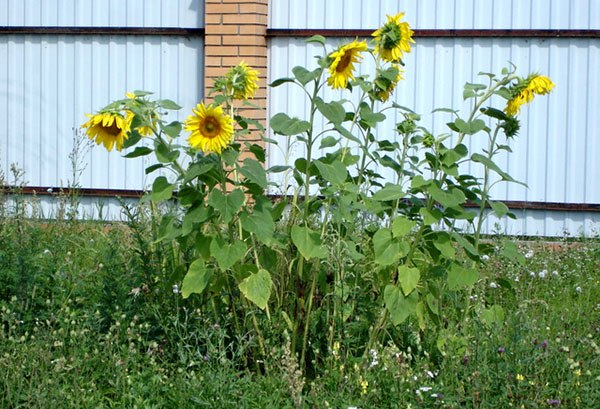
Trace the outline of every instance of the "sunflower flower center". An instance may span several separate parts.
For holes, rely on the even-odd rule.
[[[117,125],[115,120],[115,122],[109,127],[104,127],[105,132],[111,135],[116,137],[117,136],[120,134],[121,130]]]
[[[206,117],[203,123],[204,136],[208,137],[209,138],[213,138],[219,134],[220,130],[220,125],[218,121],[213,117]]]
[[[344,71],[348,66],[351,62],[352,57],[352,53],[345,53],[343,57],[342,56],[340,60],[336,67],[336,72],[340,73]]]

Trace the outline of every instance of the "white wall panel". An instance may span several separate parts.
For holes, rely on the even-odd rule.
[[[395,14],[399,12],[406,12],[405,21],[409,22],[413,28],[422,29],[600,29],[600,0],[418,0],[270,0],[270,27],[303,29],[310,28],[335,29],[375,29],[384,22],[386,14]]]
[[[462,88],[465,82],[485,82],[485,77],[476,76],[479,71],[499,73],[510,61],[517,65],[519,74],[525,76],[532,71],[550,76],[557,86],[550,95],[536,97],[531,104],[523,107],[521,115],[522,127],[518,137],[507,142],[515,153],[497,157],[497,163],[518,180],[525,182],[529,186],[499,183],[492,192],[493,198],[502,200],[579,203],[600,204],[600,189],[595,180],[600,171],[599,119],[595,112],[600,103],[600,81],[597,77],[597,68],[600,61],[600,42],[594,39],[446,39],[422,38],[417,40],[412,52],[406,55],[405,80],[398,84],[394,98],[397,103],[412,108],[423,115],[422,124],[437,134],[445,132],[450,115],[445,113],[429,114],[436,107],[447,107],[460,110],[463,117],[467,117],[470,106],[462,101]],[[523,218],[516,221],[501,221],[501,229],[515,233],[559,235],[564,231],[592,233],[592,222],[599,223],[598,216],[574,212],[525,212]],[[300,38],[275,38],[271,40],[270,59],[279,63],[270,65],[269,80],[289,76],[294,66],[317,67],[312,52],[320,50],[313,45],[306,46]],[[307,118],[307,99],[297,87],[284,85],[270,90],[270,115],[283,111],[292,116]],[[285,157],[284,153],[289,141],[282,140],[282,149],[270,148],[269,165],[292,163],[296,158],[304,154],[300,146],[293,145]],[[380,138],[389,138],[401,115],[388,113],[388,118],[378,132]],[[482,133],[465,141],[472,154],[485,146],[485,137]],[[346,92],[326,90],[325,101],[329,98],[357,100]],[[372,73],[374,68],[371,59],[367,57],[359,67],[362,74]],[[480,164],[471,164],[464,170],[477,176],[482,176]],[[339,39],[328,39],[329,51],[345,40]],[[502,109],[506,101],[496,97],[492,103]],[[392,173],[385,169],[377,169],[388,178]],[[492,232],[495,222],[490,220],[486,229]],[[320,118],[316,125],[323,128],[324,124]]]
[[[98,26],[121,27],[167,27],[200,28],[204,26],[204,0],[0,0],[0,25],[11,26]]]
[[[25,170],[27,183],[33,186],[65,186],[72,172],[68,156],[72,149],[74,130],[86,121],[85,113],[92,113],[114,100],[123,98],[125,92],[139,89],[154,92],[156,98],[170,98],[185,107],[166,120],[185,120],[193,106],[202,99],[203,77],[203,42],[201,38],[189,39],[181,37],[131,36],[80,36],[50,35],[40,36],[0,35],[0,117],[0,166],[6,175],[12,162]],[[88,153],[86,169],[79,182],[87,188],[142,189],[147,185],[144,170],[151,158],[124,159],[118,151],[107,152],[103,147],[95,147]]]

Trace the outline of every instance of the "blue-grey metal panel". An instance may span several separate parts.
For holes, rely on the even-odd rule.
[[[302,29],[313,28],[336,29],[371,29],[379,27],[385,21],[385,15],[406,12],[405,18],[413,28],[422,29],[600,29],[600,0],[412,0],[271,0],[269,26],[273,28],[289,28]]]
[[[0,0],[0,26],[97,26],[120,27],[161,27],[200,28],[204,27],[204,0],[199,0]]]
[[[86,121],[85,113],[92,113],[116,99],[123,98],[125,92],[138,89],[155,92],[155,97],[172,99],[185,107],[166,120],[183,120],[189,115],[191,108],[203,98],[203,40],[199,38],[140,36],[57,36],[7,35],[0,37],[0,116],[4,118],[0,125],[0,165],[6,174],[10,164],[15,163],[25,171],[28,184],[34,186],[65,186],[71,174],[71,167],[68,156],[72,149],[74,130]],[[88,153],[86,169],[80,180],[81,185],[88,188],[143,189],[147,182],[144,170],[151,158],[124,159],[118,151],[107,152],[103,147],[96,147]]]
[[[429,114],[434,108],[447,107],[460,110],[464,118],[471,107],[462,101],[462,87],[465,82],[485,81],[485,77],[477,77],[479,71],[498,73],[510,61],[516,64],[521,75],[536,72],[548,75],[557,86],[549,96],[537,96],[530,105],[523,107],[521,115],[522,127],[519,136],[507,142],[515,152],[497,157],[497,163],[518,180],[525,182],[528,186],[500,183],[492,190],[494,199],[504,200],[580,203],[600,203],[600,189],[594,179],[600,172],[598,132],[600,123],[594,110],[600,105],[600,85],[597,76],[597,69],[600,57],[600,41],[592,39],[446,39],[423,38],[418,40],[411,53],[406,55],[405,80],[398,84],[394,98],[399,104],[413,108],[423,115],[423,124],[437,134],[446,132],[446,123],[452,118],[447,113]],[[312,56],[321,50],[314,44],[307,45],[299,38],[273,38],[271,42],[270,59],[279,63],[270,65],[269,80],[289,76],[293,67],[297,65],[315,67],[316,63]],[[579,213],[552,213],[552,217],[540,216],[541,212],[527,212],[524,219],[510,222],[502,221],[502,229],[519,231],[523,234],[536,233],[555,235],[565,230],[576,234],[581,228],[590,233],[590,227],[583,227],[583,218],[592,216]],[[285,85],[270,90],[270,116],[281,111],[306,119],[306,98],[300,90],[290,85]],[[269,165],[289,163],[304,154],[301,146],[293,143],[290,152],[285,153],[288,140],[274,135],[283,142],[280,148],[270,148]],[[378,132],[379,138],[393,136],[394,124],[403,118],[388,111],[388,117]],[[471,153],[484,148],[485,136],[480,134],[465,141]],[[348,98],[356,102],[356,97],[349,98],[348,92],[326,90],[325,98]],[[362,74],[373,73],[373,59],[365,58],[360,68]],[[470,164],[464,170],[476,176],[482,176],[481,165]],[[330,50],[344,40],[331,38],[327,43]],[[505,101],[496,96],[494,102],[499,108],[504,108]],[[388,169],[377,169],[380,173],[389,178],[393,175]],[[323,130],[325,122],[319,119],[316,126]],[[489,221],[487,231],[493,231],[494,222]],[[285,186],[281,179],[278,186]]]

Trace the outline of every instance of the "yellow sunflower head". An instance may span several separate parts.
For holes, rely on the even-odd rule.
[[[233,131],[233,124],[232,120],[228,115],[224,115],[221,105],[215,107],[212,105],[206,106],[201,102],[197,107],[192,109],[194,114],[189,116],[185,122],[185,131],[191,131],[191,135],[188,139],[190,146],[201,150],[206,153],[215,152],[220,154],[225,147],[232,141]]]
[[[259,87],[258,85],[259,77],[258,79],[259,71],[255,70],[250,67],[242,60],[238,65],[230,69],[226,77],[226,85],[228,93],[233,96],[234,99],[245,100],[252,98]]]
[[[130,129],[130,120],[119,112],[105,111],[94,115],[86,114],[89,119],[81,128],[87,128],[86,133],[90,139],[94,140],[98,145],[102,143],[109,152],[115,144],[118,151],[122,150],[124,142],[128,137],[127,133]]]
[[[342,88],[340,89],[346,88],[349,79],[354,80],[353,69],[354,71],[354,63],[358,63],[363,58],[359,53],[367,50],[367,46],[366,41],[359,42],[356,40],[351,43],[345,45],[329,55],[331,62],[329,69],[329,73],[328,84],[335,89]]]
[[[407,22],[400,22],[405,13],[400,13],[393,16],[387,15],[387,22],[379,29],[375,31],[372,35],[375,39],[375,53],[379,55],[383,60],[395,62],[400,62],[403,57],[404,52],[409,53],[411,49],[410,42],[415,43],[412,38],[413,32]]]
[[[389,69],[379,75],[375,80],[375,82],[377,89],[376,95],[381,101],[386,102],[390,97],[399,81],[405,79],[401,76],[404,71],[398,66],[400,65],[392,64],[393,69]]]
[[[536,74],[532,74],[526,79],[521,81],[509,90],[513,96],[507,103],[507,105],[503,111],[507,114],[513,116],[520,113],[521,107],[522,105],[530,103],[534,99],[534,95],[545,95],[552,91],[555,85],[548,77]]]

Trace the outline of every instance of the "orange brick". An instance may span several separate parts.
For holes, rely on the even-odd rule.
[[[266,72],[267,57],[260,57],[252,56],[243,58],[235,56],[236,57],[223,57],[223,65],[232,66],[239,64],[243,59],[246,64],[259,71],[259,75]]]
[[[222,22],[222,18],[221,14],[206,14],[205,17],[205,24],[219,24]]]
[[[205,10],[205,14],[235,14],[239,13],[239,5],[235,3],[231,3],[229,4],[216,4],[206,5]]]
[[[266,47],[254,46],[240,46],[238,51],[240,56],[264,56],[266,53]]]
[[[227,14],[222,16],[223,18],[223,23],[234,24],[262,24],[267,25],[267,15],[251,14]]]
[[[205,27],[205,35],[209,35],[216,34],[220,35],[223,34],[239,34],[239,26],[235,25],[212,24],[206,24]]]
[[[268,10],[267,4],[248,3],[246,4],[240,4],[239,7],[239,12],[242,13],[247,13],[262,14],[266,15]]]
[[[242,34],[250,34],[266,36],[266,26],[264,25],[256,25],[246,24],[248,25],[243,25],[239,26],[239,33]]]
[[[223,65],[222,62],[222,57],[216,56],[205,56],[205,65],[208,66],[215,66],[220,67]]]
[[[237,46],[205,46],[205,54],[209,56],[219,56],[223,55],[224,56],[239,55],[239,50]]]
[[[205,76],[208,77],[220,77],[224,75],[228,72],[229,68],[227,67],[206,67],[205,70]]]
[[[205,0],[206,5],[207,4],[218,3],[218,4],[222,3],[222,0]]]
[[[223,42],[222,36],[218,35],[208,35],[206,36],[205,37],[205,45],[221,45]]]
[[[249,45],[266,46],[266,41],[265,37],[260,36],[246,35],[232,35],[228,36],[223,36],[223,44],[228,45]]]

